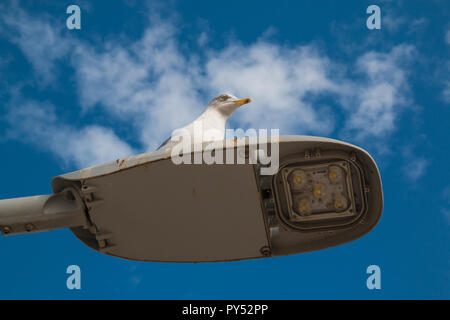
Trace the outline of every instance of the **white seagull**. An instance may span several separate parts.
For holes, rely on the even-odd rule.
[[[250,98],[239,99],[231,94],[222,94],[211,100],[202,114],[195,120],[191,123],[175,131],[173,135],[164,141],[158,149],[169,147],[172,147],[178,143],[179,143],[178,139],[172,139],[176,131],[190,135],[192,144],[194,141],[194,132],[197,134],[201,134],[202,142],[207,142],[223,140],[225,135],[226,123],[227,120],[235,110],[241,106],[251,102]],[[210,135],[206,134],[207,132],[215,134]],[[198,128],[201,128],[201,132],[198,132]]]

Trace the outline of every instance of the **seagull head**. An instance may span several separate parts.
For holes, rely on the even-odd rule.
[[[250,103],[252,99],[248,98],[239,99],[231,94],[222,94],[217,97],[211,100],[208,105],[207,109],[218,111],[224,115],[228,117],[238,108],[243,105]]]

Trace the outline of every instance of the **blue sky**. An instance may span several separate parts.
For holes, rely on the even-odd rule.
[[[67,230],[0,238],[0,298],[53,299],[385,299],[450,298],[450,171],[448,166],[450,155],[450,7],[446,1],[205,1],[127,1],[122,2],[4,1],[0,8],[0,199],[51,193],[50,179],[57,175],[124,156],[153,150],[175,129],[194,119],[212,97],[224,92],[253,98],[252,104],[234,114],[227,125],[232,128],[279,128],[282,134],[307,134],[337,138],[363,147],[372,154],[380,168],[385,196],[383,217],[374,230],[359,240],[327,250],[285,257],[228,263],[180,264],[130,262],[97,253],[87,248]],[[65,269],[72,264],[80,265],[82,275],[82,290],[67,290]],[[366,286],[366,268],[373,264],[380,265],[382,290],[368,290]],[[66,9],[72,3],[81,7],[81,30],[67,30]],[[368,30],[366,9],[371,3],[381,7],[381,30]]]

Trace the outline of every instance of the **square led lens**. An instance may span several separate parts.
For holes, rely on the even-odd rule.
[[[290,211],[289,217],[291,221],[296,222],[337,218],[350,216],[355,214],[352,197],[353,196],[351,181],[349,175],[349,166],[346,161],[324,164],[312,165],[308,166],[288,167],[283,169],[283,175],[285,182]]]

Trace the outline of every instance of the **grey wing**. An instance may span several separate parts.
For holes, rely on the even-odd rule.
[[[171,139],[171,136],[165,140],[157,149],[157,150],[161,149],[161,148],[169,143]]]

